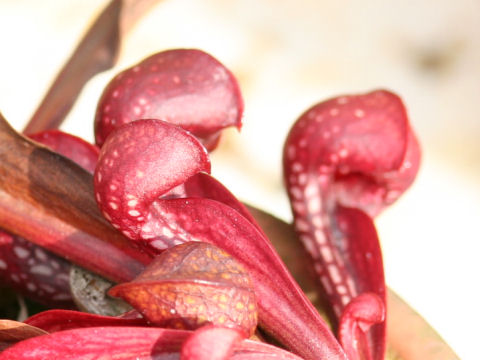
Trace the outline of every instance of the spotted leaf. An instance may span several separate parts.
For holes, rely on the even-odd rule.
[[[307,359],[315,359],[322,356],[329,356],[333,359],[343,359],[345,355],[324,321],[290,275],[269,241],[243,205],[221,185],[207,176],[194,180],[200,172],[209,170],[208,155],[192,135],[169,123],[156,120],[139,120],[124,126],[111,134],[102,148],[99,163],[95,175],[95,189],[97,200],[107,219],[140,247],[152,254],[158,254],[171,246],[190,241],[201,241],[213,244],[228,252],[246,268],[252,279],[259,306],[259,322],[264,330],[291,349]],[[134,150],[125,149],[124,142],[131,143]],[[135,176],[139,170],[145,176]],[[182,163],[177,159],[186,159]],[[167,138],[164,134],[172,134]]]
[[[0,276],[2,283],[6,284],[25,296],[48,306],[64,308],[73,308],[74,306],[70,292],[68,272],[69,273],[71,265],[69,262],[34,244],[22,238],[0,230]]]
[[[375,228],[371,218],[397,199],[411,184],[418,170],[420,154],[418,143],[410,127],[404,105],[398,96],[388,91],[378,90],[367,94],[344,96],[325,101],[314,106],[301,115],[290,131],[284,147],[284,174],[294,218],[295,228],[306,249],[312,257],[318,277],[330,300],[337,318],[341,316],[346,306],[359,295],[368,292],[376,294],[384,304],[386,294],[381,253]],[[371,357],[365,354],[366,358],[382,359],[385,351],[385,323],[373,327],[368,336],[356,340],[368,342],[362,347],[370,350]],[[377,307],[377,320],[385,305]]]
[[[128,124],[118,129],[108,139],[102,148],[94,179],[96,200],[103,214],[116,228],[121,230],[125,236],[134,239],[150,236],[151,229],[147,223],[151,220],[150,209],[156,199],[170,190],[183,183],[192,176],[201,171],[210,171],[210,164],[208,153],[195,137],[178,127],[159,120],[140,120]],[[169,150],[175,148],[175,153]]]
[[[217,144],[221,129],[232,125],[240,128],[243,109],[243,102],[237,82],[231,72],[209,54],[196,49],[174,49],[155,54],[119,74],[112,80],[104,91],[98,105],[95,120],[95,136],[97,144],[101,146],[112,130],[126,123],[140,119],[153,118],[170,122],[178,125],[191,132],[200,139],[208,149],[213,149]]]
[[[26,296],[49,306],[64,308],[74,308],[70,291],[69,281],[70,263],[62,258],[43,248],[20,237],[0,230],[0,278],[5,283]],[[73,160],[92,173],[95,167],[99,152],[98,148],[78,137],[56,130],[49,130],[32,134],[30,138],[48,147],[54,151]]]

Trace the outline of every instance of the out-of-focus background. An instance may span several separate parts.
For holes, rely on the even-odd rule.
[[[302,112],[318,101],[341,94],[363,92],[382,87],[395,91],[404,99],[413,125],[421,141],[424,153],[420,174],[414,186],[393,206],[376,220],[382,244],[388,284],[426,318],[449,343],[462,359],[478,359],[477,337],[480,320],[480,262],[478,248],[480,237],[480,115],[477,109],[480,102],[480,2],[473,0],[404,0],[282,0],[165,0],[160,2],[127,37],[116,68],[90,80],[62,129],[93,141],[93,117],[97,100],[104,86],[114,74],[154,52],[177,47],[196,47],[211,53],[231,69],[238,78],[244,96],[246,108],[242,132],[228,131],[213,159],[213,173],[239,197],[286,220],[291,218],[281,176],[281,148],[289,127]],[[16,129],[21,130],[80,37],[107,1],[89,0],[44,1],[22,0],[0,0],[0,110]]]

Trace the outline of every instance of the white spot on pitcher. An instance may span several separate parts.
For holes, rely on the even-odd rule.
[[[322,257],[325,262],[329,262],[333,261],[333,256],[331,248],[327,245],[325,245],[320,247],[320,253]]]
[[[354,297],[355,297],[357,292],[356,291],[355,285],[352,278],[351,277],[347,277],[346,279],[346,283],[349,291],[353,298]]]
[[[172,238],[174,237],[174,233],[167,227],[163,227],[162,232],[162,234],[168,238]]]
[[[300,239],[306,250],[314,259],[318,259],[319,256],[317,246],[316,248],[315,243],[310,236],[304,234],[300,236]]]
[[[319,198],[320,197],[313,197],[309,199],[308,204],[308,208],[310,213],[318,213],[321,209],[321,202]]]
[[[360,109],[356,109],[354,113],[354,114],[357,118],[361,118],[364,117],[365,113],[364,110]]]
[[[298,175],[298,184],[301,186],[305,186],[308,180],[308,175],[304,173],[302,173]]]
[[[30,253],[28,250],[19,246],[15,246],[13,249],[14,253],[21,259],[24,259],[28,257]]]
[[[314,235],[315,238],[318,244],[325,244],[326,242],[326,237],[322,230],[315,230]]]
[[[43,283],[39,285],[42,289],[49,293],[53,293],[55,292],[55,288],[47,284]]]
[[[293,198],[298,200],[303,198],[303,194],[300,188],[295,186],[291,186],[289,190],[290,190],[290,194],[291,194]]]
[[[337,116],[339,113],[339,109],[337,108],[332,108],[331,110],[330,108],[329,114],[332,116]]]
[[[138,116],[139,114],[140,116],[142,109],[141,111],[141,107],[137,106],[134,106],[133,109],[134,114]]]
[[[30,269],[30,273],[38,275],[51,276],[53,273],[52,269],[45,265],[42,264],[34,266]]]
[[[321,216],[322,215],[316,215],[312,217],[312,224],[317,228],[322,228],[324,224],[323,220]]]
[[[68,283],[70,280],[69,274],[65,273],[60,273],[56,276],[56,280],[59,282],[63,282]]]
[[[301,201],[293,201],[292,203],[292,207],[295,213],[302,214],[304,214],[306,210],[305,204]]]
[[[173,241],[173,245],[179,245],[185,243],[185,241],[183,240],[178,239],[174,239]]]
[[[103,216],[109,221],[110,221],[111,223],[112,219],[108,213],[104,211],[102,211]]]
[[[302,232],[307,232],[309,229],[310,228],[308,223],[305,221],[301,219],[296,219],[295,222],[295,227],[297,231]]]
[[[307,198],[311,198],[317,196],[318,194],[318,190],[317,186],[313,183],[309,183],[305,188],[305,195]]]
[[[292,168],[291,168],[293,172],[299,172],[303,171],[303,167],[301,163],[297,162],[295,162],[292,164]]]
[[[351,297],[347,295],[343,295],[341,298],[342,303],[343,305],[347,305],[350,302],[351,298]]]
[[[36,258],[40,260],[41,261],[47,261],[47,256],[45,252],[40,248],[35,248],[35,251],[34,251]]]
[[[346,158],[348,156],[348,152],[349,153],[347,148],[342,148],[338,153],[339,157],[342,158]]]
[[[64,293],[60,293],[53,296],[52,299],[58,301],[63,301],[71,299],[71,296],[68,294]]]
[[[337,163],[339,159],[337,154],[331,154],[329,158],[330,158],[331,163],[335,164]]]
[[[322,276],[321,275],[320,280],[324,288],[328,295],[333,293],[332,285],[331,287],[330,281],[327,276]]]
[[[157,239],[151,242],[150,243],[151,246],[156,249],[163,250],[169,247],[167,245],[163,240]]]
[[[341,276],[338,267],[334,264],[329,264],[327,268],[328,272],[333,283],[340,283],[341,281]]]
[[[133,209],[131,210],[130,211],[129,209],[128,214],[133,217],[138,217],[140,214],[141,213],[137,210]]]

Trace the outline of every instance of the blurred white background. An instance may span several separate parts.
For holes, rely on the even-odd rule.
[[[242,132],[228,131],[219,150],[213,157],[213,173],[241,199],[289,220],[291,216],[282,183],[280,160],[283,141],[290,126],[301,113],[316,102],[344,93],[364,92],[381,87],[389,88],[402,96],[408,109],[411,121],[419,136],[424,152],[421,171],[414,186],[376,221],[382,244],[388,284],[426,318],[449,343],[462,359],[478,359],[477,338],[480,310],[478,243],[480,239],[480,116],[477,110],[480,98],[480,2],[473,0],[425,0],[421,1],[365,0],[230,0],[163,0],[126,38],[117,66],[112,70],[95,77],[84,90],[62,129],[93,141],[93,117],[98,96],[109,79],[117,72],[155,52],[175,47],[196,47],[211,53],[231,69],[238,78],[244,95],[246,109]],[[0,0],[0,110],[16,129],[21,130],[57,73],[90,23],[107,2],[95,0],[36,1],[32,0]]]

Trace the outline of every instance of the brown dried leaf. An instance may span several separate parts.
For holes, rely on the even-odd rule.
[[[19,322],[11,320],[2,319],[0,322],[0,351],[1,351],[14,344],[20,341],[33,337],[41,335],[48,334],[47,332],[38,328]]]

